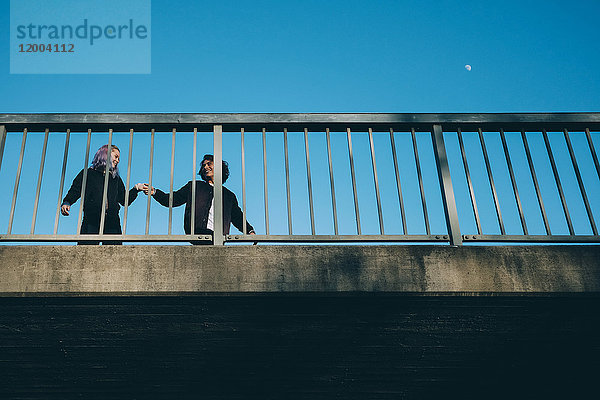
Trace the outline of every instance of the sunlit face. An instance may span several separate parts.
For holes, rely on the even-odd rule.
[[[120,161],[120,151],[116,149],[113,149],[111,153],[112,157],[111,158],[112,162],[112,166],[113,170],[117,168],[117,166]]]
[[[213,161],[207,160],[203,160],[201,167],[201,175],[203,179],[207,182],[214,182],[214,176],[213,165],[214,167]]]

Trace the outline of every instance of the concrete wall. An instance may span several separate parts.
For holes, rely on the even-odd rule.
[[[422,245],[397,246],[126,246],[0,246],[0,296],[22,296],[41,294],[75,295],[100,294],[143,294],[305,292],[396,292],[419,293],[513,293],[600,292],[600,246],[470,246],[458,247]]]

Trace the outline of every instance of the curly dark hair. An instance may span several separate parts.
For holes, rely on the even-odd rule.
[[[223,160],[222,163],[222,173],[223,183],[225,183],[229,177],[230,173],[227,161]],[[201,163],[201,165],[207,160],[213,162],[214,162],[214,158],[212,154],[205,154]],[[198,173],[202,178],[202,179],[206,181],[206,177],[204,174],[204,169],[201,167],[200,169]]]

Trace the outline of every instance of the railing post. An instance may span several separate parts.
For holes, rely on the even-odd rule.
[[[454,246],[462,245],[462,238],[460,233],[458,217],[455,199],[443,136],[442,126],[436,123],[433,127],[432,136],[435,156],[442,197],[448,232],[450,239],[450,244]]]
[[[214,230],[213,237],[213,241],[214,245],[224,245],[223,222],[223,190],[222,186],[223,182],[222,175],[222,125],[213,125],[213,131],[214,153],[213,159],[214,161],[214,218],[213,226]]]
[[[0,170],[2,163],[4,150],[6,139],[7,133],[6,128],[4,125],[0,125]]]

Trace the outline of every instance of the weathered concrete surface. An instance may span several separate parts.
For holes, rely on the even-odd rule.
[[[141,294],[300,292],[396,292],[419,293],[511,293],[600,292],[600,246],[469,246],[459,247],[437,246],[246,246],[127,246],[0,246],[0,296],[22,296],[41,294],[79,295],[84,294]]]

